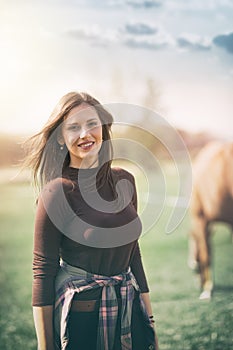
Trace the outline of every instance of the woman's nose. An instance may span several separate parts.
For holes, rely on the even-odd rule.
[[[81,129],[80,136],[78,137],[83,138],[87,135],[89,130],[86,128],[84,127]]]

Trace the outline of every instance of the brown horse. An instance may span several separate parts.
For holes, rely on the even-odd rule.
[[[211,228],[209,224],[220,221],[230,224],[233,229],[233,143],[229,143],[211,142],[201,150],[194,162],[193,167],[193,190],[190,208],[191,220],[192,225],[190,238],[189,261],[189,266],[193,268],[197,268],[200,274],[202,292],[199,299],[210,299],[213,287],[213,283],[211,275],[211,246],[210,242]]]

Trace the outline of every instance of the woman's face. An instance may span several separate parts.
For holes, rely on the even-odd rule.
[[[84,103],[72,109],[67,116],[63,123],[62,128],[62,140],[59,142],[60,144],[65,143],[70,155],[70,166],[78,168],[87,168],[98,165],[98,153],[101,147],[102,143],[102,125],[99,117],[94,107],[92,107],[89,105]]]

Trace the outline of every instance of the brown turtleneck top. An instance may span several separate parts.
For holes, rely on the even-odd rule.
[[[54,301],[54,282],[60,266],[60,258],[71,265],[92,273],[109,276],[118,274],[126,270],[130,266],[140,288],[141,292],[148,292],[148,287],[142,263],[138,241],[142,229],[141,222],[137,214],[137,197],[134,178],[129,172],[120,168],[112,168],[111,173],[120,185],[121,190],[116,201],[110,184],[107,180],[98,191],[85,187],[97,172],[99,168],[83,169],[78,169],[67,167],[61,178],[57,178],[46,185],[42,191],[38,203],[35,221],[33,270],[34,275],[32,305],[37,306],[53,305]],[[99,298],[100,290],[96,289],[80,293],[77,298],[85,300]]]

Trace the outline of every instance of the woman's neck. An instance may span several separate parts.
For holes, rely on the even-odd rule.
[[[98,167],[99,163],[99,161],[97,157],[96,159],[93,160],[95,161],[89,162],[82,161],[79,166],[76,164],[72,164],[74,163],[70,162],[69,167],[80,169],[87,169],[91,168]]]

